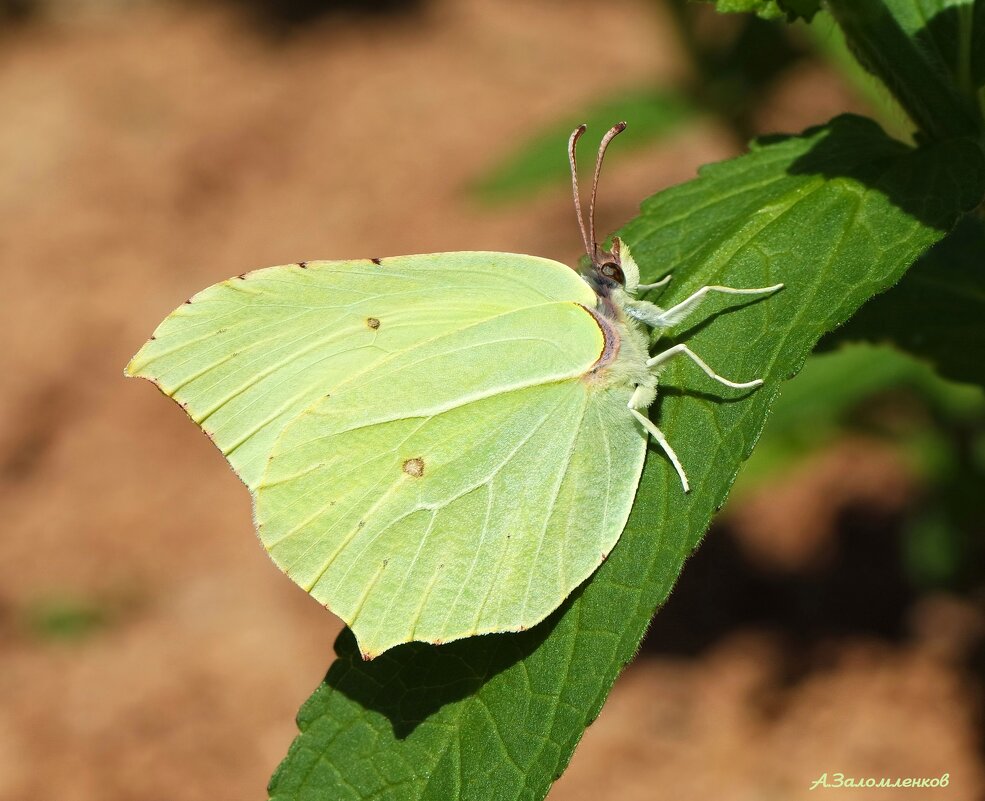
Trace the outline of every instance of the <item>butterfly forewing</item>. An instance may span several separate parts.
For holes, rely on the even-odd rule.
[[[243,481],[252,489],[261,476],[276,439],[286,424],[342,382],[370,369],[378,363],[411,346],[518,309],[560,299],[592,305],[593,295],[576,275],[555,261],[513,254],[470,252],[366,260],[304,263],[263,269],[208,287],[168,316],[129,364],[127,374],[149,378],[184,407],[220,448]]]

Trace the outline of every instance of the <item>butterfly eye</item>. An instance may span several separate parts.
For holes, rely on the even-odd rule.
[[[598,268],[601,275],[605,276],[605,277],[617,282],[621,285],[625,285],[625,276],[620,266],[613,262],[605,262]]]

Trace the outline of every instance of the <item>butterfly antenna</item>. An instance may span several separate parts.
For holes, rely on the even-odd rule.
[[[574,204],[581,234],[587,255],[592,259],[593,253],[585,225],[580,199],[577,176],[576,153],[576,146],[579,139],[585,133],[587,126],[582,123],[574,130],[569,138],[568,149],[569,162],[571,171]]]
[[[628,124],[624,121],[616,124],[605,134],[599,146],[590,199],[589,220],[589,237],[591,244],[590,258],[595,261],[597,257],[598,246],[595,233],[595,204],[599,179],[604,156],[608,146],[613,138],[625,130]]]

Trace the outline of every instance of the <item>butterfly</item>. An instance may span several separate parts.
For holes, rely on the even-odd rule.
[[[732,389],[753,389],[763,381],[734,382],[719,375],[684,343],[650,354],[650,341],[689,317],[709,293],[767,296],[783,286],[747,289],[708,285],[666,309],[640,297],[671,280],[645,285],[628,246],[615,237],[607,250],[596,241],[594,211],[600,172],[607,146],[626,126],[621,122],[606,133],[598,149],[586,227],[577,180],[576,146],[586,127],[578,126],[567,142],[575,209],[588,262],[580,271],[544,257],[494,252],[459,252],[334,261],[308,261],[256,270],[206,288],[170,314],[127,366],[125,374],[149,379],[178,403],[213,441],[252,493],[257,534],[272,559],[289,577],[350,626],[367,660],[408,640],[440,643],[485,633],[519,631],[539,623],[599,566],[617,542],[626,523],[641,475],[649,436],[656,441],[689,491],[685,469],[664,433],[645,414],[657,395],[659,370],[675,357],[687,357],[711,378]]]

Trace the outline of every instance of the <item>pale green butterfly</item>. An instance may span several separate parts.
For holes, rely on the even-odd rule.
[[[253,495],[255,521],[261,541],[279,568],[351,627],[367,660],[405,641],[445,642],[477,634],[523,630],[543,620],[598,567],[617,542],[629,515],[643,466],[648,434],[658,442],[689,490],[682,464],[660,429],[642,413],[657,396],[657,370],[675,355],[686,355],[710,377],[731,388],[753,388],[762,381],[733,382],[719,376],[684,344],[649,356],[647,327],[658,333],[686,318],[709,292],[753,295],[775,292],[781,285],[757,289],[706,286],[667,310],[635,297],[670,280],[644,286],[628,248],[616,238],[607,252],[595,240],[594,209],[599,173],[606,148],[625,122],[606,133],[598,152],[586,232],[577,184],[575,147],[586,126],[574,130],[568,146],[576,211],[590,266],[581,274],[551,259],[506,253],[462,252],[344,261],[313,261],[261,269],[209,287],[170,314],[127,366],[127,375],[148,378],[183,407],[219,448]]]

